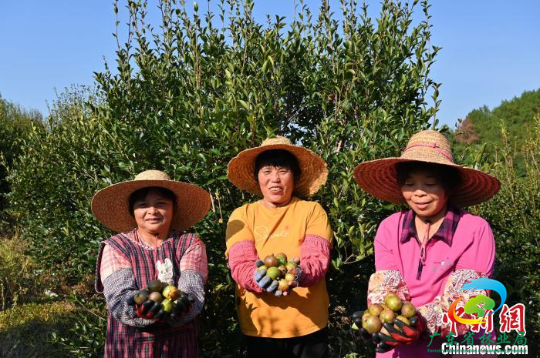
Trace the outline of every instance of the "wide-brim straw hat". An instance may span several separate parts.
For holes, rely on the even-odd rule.
[[[204,218],[209,210],[211,201],[209,193],[196,185],[172,180],[166,173],[156,170],[149,170],[140,173],[132,180],[117,183],[98,191],[92,199],[92,211],[97,219],[106,227],[116,232],[124,232],[129,231],[137,227],[136,222],[129,209],[129,198],[137,190],[149,187],[158,187],[168,189],[176,195],[176,205],[172,220],[171,230],[186,230]]]
[[[439,132],[431,130],[424,130],[412,136],[400,157],[393,157],[369,161],[359,164],[354,171],[354,177],[357,183],[367,192],[377,198],[397,204],[405,202],[397,179],[396,164],[403,162],[419,162],[439,164],[456,168],[461,178],[460,184],[449,193],[449,200],[458,207],[465,207],[481,203],[488,200],[500,190],[500,183],[498,179],[484,172],[458,165],[454,161],[449,141]]]
[[[300,170],[300,177],[294,186],[294,194],[301,197],[308,197],[316,193],[319,189],[327,180],[328,171],[326,162],[312,151],[301,146],[293,145],[289,139],[281,136],[265,139],[261,146],[245,150],[241,152],[228,163],[228,178],[238,188],[262,197],[262,193],[254,175],[255,161],[258,155],[269,150],[285,150],[294,155],[298,162]]]

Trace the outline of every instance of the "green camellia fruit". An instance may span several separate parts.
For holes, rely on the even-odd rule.
[[[171,312],[173,308],[173,304],[172,300],[167,298],[161,302],[162,308],[165,312],[170,313],[172,313]]]
[[[385,301],[386,306],[388,306],[391,310],[395,312],[399,312],[402,307],[403,303],[399,297],[397,296],[389,296]]]
[[[282,265],[286,265],[287,261],[287,256],[283,253],[279,253],[275,255],[275,256],[278,261],[278,265],[280,266]]]
[[[267,276],[269,276],[272,280],[276,280],[280,275],[281,274],[280,270],[276,267],[269,267],[267,270]]]

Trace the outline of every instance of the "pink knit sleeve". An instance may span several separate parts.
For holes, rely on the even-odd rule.
[[[241,286],[248,291],[260,293],[263,292],[262,288],[257,285],[253,278],[254,273],[256,269],[255,263],[258,257],[255,247],[254,242],[250,240],[243,240],[235,243],[228,251],[229,265],[233,279]]]
[[[302,270],[302,275],[300,279],[299,286],[308,287],[313,285],[320,281],[325,275],[328,269],[330,258],[330,242],[325,238],[315,235],[306,235],[305,239],[301,246],[300,266]]]

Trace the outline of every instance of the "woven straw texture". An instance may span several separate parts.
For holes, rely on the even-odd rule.
[[[129,208],[129,198],[136,190],[148,187],[162,187],[170,190],[175,194],[177,199],[176,206],[176,211],[173,216],[171,230],[186,230],[204,218],[210,207],[210,194],[196,185],[171,180],[169,176],[163,172],[155,170],[148,170],[137,175],[134,180],[117,183],[98,191],[94,196],[92,200],[92,211],[98,220],[106,227],[116,232],[125,232],[131,230],[137,226],[134,218],[130,215]]]
[[[317,192],[322,185],[326,182],[328,174],[327,165],[325,161],[313,152],[305,148],[291,144],[290,140],[284,137],[278,136],[279,137],[269,138],[264,141],[260,147],[245,150],[241,152],[228,163],[228,176],[230,181],[241,190],[245,190],[255,195],[262,196],[260,188],[254,177],[255,161],[258,155],[267,150],[281,149],[286,150],[293,154],[298,161],[301,173],[299,181],[295,185],[294,194],[300,197],[308,197]]]
[[[407,146],[400,157],[385,158],[362,163],[357,166],[354,172],[354,177],[357,183],[368,193],[380,199],[394,203],[405,203],[397,179],[395,164],[401,162],[409,162],[414,161],[418,162],[433,163],[451,166],[457,169],[461,177],[461,184],[450,194],[450,201],[455,205],[461,208],[481,203],[488,200],[500,190],[500,183],[498,179],[484,172],[455,164],[452,154],[450,144],[445,136],[436,131],[426,130],[413,135],[409,141]]]

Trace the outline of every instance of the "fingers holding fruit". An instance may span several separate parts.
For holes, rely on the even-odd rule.
[[[386,352],[400,344],[408,344],[419,338],[418,322],[422,319],[416,314],[416,309],[412,303],[402,301],[395,293],[388,293],[385,297],[384,303],[380,304],[372,304],[367,310],[363,312],[361,318],[359,315],[361,311],[354,313],[352,318],[353,322],[353,329],[357,330],[362,338],[368,340],[368,335],[372,335],[372,340],[377,346],[377,352]]]
[[[296,257],[292,260],[288,260],[286,255],[283,253],[277,253],[279,254],[266,256],[264,260],[257,260],[255,264],[257,268],[254,273],[254,280],[264,291],[272,293],[276,296],[285,296],[290,295],[292,289],[298,286],[298,282],[301,271],[299,265],[299,258]]]
[[[148,283],[147,287],[143,288],[127,299],[127,304],[135,306],[135,312],[138,317],[146,319],[165,321],[176,310],[184,313],[191,305],[187,295],[183,294],[176,286],[165,284],[157,280],[153,280]],[[180,310],[175,308],[180,305]]]

